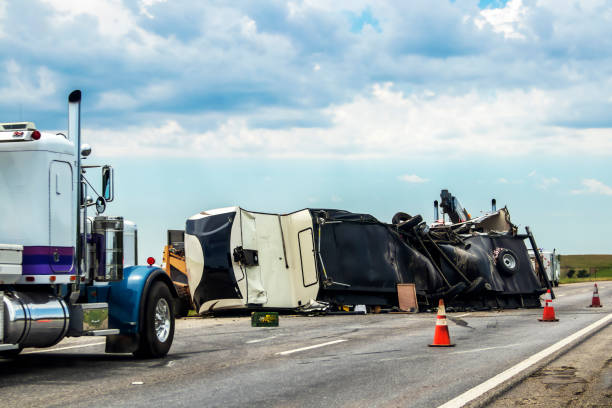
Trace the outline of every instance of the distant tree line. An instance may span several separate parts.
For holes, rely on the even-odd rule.
[[[576,274],[576,270],[572,269],[570,269],[569,271],[568,269],[567,276],[568,278],[572,278],[575,274],[577,278],[586,278],[591,276],[590,272],[586,271],[588,270],[582,269],[578,270],[577,275]]]

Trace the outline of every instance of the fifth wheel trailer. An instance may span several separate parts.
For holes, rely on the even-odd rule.
[[[468,219],[452,224],[425,225],[420,215],[411,217],[403,213],[390,224],[381,222],[371,215],[331,209],[305,209],[287,214],[273,214],[247,211],[239,206],[205,211],[188,218],[185,231],[185,258],[190,290],[197,312],[204,313],[227,309],[306,309],[321,303],[344,305],[397,306],[397,283],[415,283],[418,302],[421,308],[433,308],[441,297],[454,306],[466,308],[517,307],[540,307],[539,296],[547,290],[546,282],[531,266],[524,241],[529,235],[519,234],[515,225],[511,223],[508,210],[504,208],[474,219]]]
[[[112,166],[83,165],[82,161],[91,153],[91,147],[81,144],[80,117],[81,92],[77,90],[69,95],[68,134],[40,132],[32,122],[0,123],[0,267],[0,356],[16,356],[24,347],[50,347],[68,336],[106,336],[106,352],[132,353],[144,357],[160,357],[167,354],[173,341],[174,329],[173,303],[177,294],[168,276],[158,267],[137,265],[137,226],[119,216],[103,216],[107,203],[114,200],[114,179]],[[88,197],[89,190],[97,194],[89,177],[96,168],[101,169],[101,192],[95,201]],[[95,215],[88,213],[88,207],[95,207]]]

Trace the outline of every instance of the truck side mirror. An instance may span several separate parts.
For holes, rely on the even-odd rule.
[[[113,169],[110,165],[105,165],[102,169],[102,195],[105,201],[109,202],[113,201],[114,195],[114,174]]]

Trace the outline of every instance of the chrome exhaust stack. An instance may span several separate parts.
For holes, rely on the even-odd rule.
[[[81,223],[86,221],[86,216],[81,221],[81,203],[82,197],[81,174],[81,131],[80,120],[81,90],[75,90],[69,94],[68,103],[68,132],[69,140],[73,142],[74,146],[74,154],[75,160],[74,167],[73,180],[74,202],[76,214],[75,259],[74,267],[76,268],[75,275],[80,276],[86,270],[85,265],[80,265],[84,258],[83,253],[83,248],[85,244],[85,237],[81,236],[86,232]]]

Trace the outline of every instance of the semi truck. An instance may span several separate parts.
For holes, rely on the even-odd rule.
[[[133,353],[136,357],[151,358],[166,356],[171,346],[175,330],[174,307],[178,295],[168,275],[149,258],[146,265],[137,265],[137,225],[119,216],[103,215],[109,202],[114,201],[114,171],[112,166],[85,165],[83,161],[91,154],[91,146],[81,143],[81,91],[75,89],[68,97],[68,133],[42,132],[31,122],[0,123],[0,357],[16,357],[25,347],[51,347],[67,336],[106,336],[106,353]],[[94,181],[93,176],[99,172],[100,179]]]
[[[539,252],[542,260],[545,273],[547,278],[553,286],[557,287],[559,285],[560,277],[560,256],[554,248],[553,251],[541,249],[540,247]],[[533,250],[529,250],[530,259],[532,264],[532,267],[536,270],[540,270]]]

